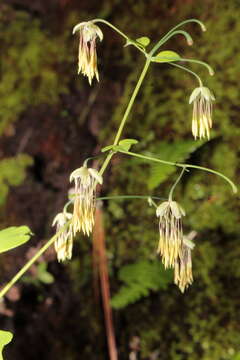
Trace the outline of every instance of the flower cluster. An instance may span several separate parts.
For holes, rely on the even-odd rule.
[[[61,212],[63,213],[58,213],[55,217],[53,221],[52,226],[56,226],[56,232],[59,233],[54,243],[57,256],[59,262],[63,261],[67,259],[71,259],[72,255],[73,237],[72,230],[71,232],[71,227],[66,225],[68,221],[72,219],[72,214],[67,212]],[[62,229],[65,225],[66,229],[64,227],[63,231]]]
[[[89,82],[90,86],[94,77],[94,75],[99,82],[99,76],[97,66],[96,40],[99,38],[101,42],[103,38],[103,34],[100,28],[92,22],[88,21],[89,22],[83,22],[75,26],[73,30],[73,35],[77,31],[79,31],[80,38],[79,41],[78,69],[78,73],[82,73],[83,75],[88,77]]]
[[[162,256],[162,260],[165,267],[166,268],[174,267],[175,261],[179,255],[183,240],[182,223],[181,217],[186,215],[183,209],[177,202],[173,201],[165,201],[157,207],[156,214],[159,219],[159,233],[160,237],[157,252]]]
[[[159,219],[159,240],[157,252],[161,255],[163,264],[164,264],[165,268],[174,268],[174,281],[179,287],[182,292],[193,282],[192,271],[191,250],[193,249],[192,242],[183,236],[182,225],[182,217],[185,216],[185,210],[175,201],[168,200],[162,203],[157,207],[156,214]]]
[[[207,137],[209,140],[210,136],[210,130],[212,127],[212,102],[216,99],[207,87],[202,86],[194,89],[191,95],[189,100],[189,104],[193,103],[192,131],[192,133],[195,139],[198,137],[201,139]]]
[[[193,242],[184,237],[183,242],[181,248],[180,254],[176,260],[175,262],[174,269],[174,283],[179,287],[182,292],[184,292],[187,287],[193,282],[192,268],[192,264],[191,251],[193,250],[194,246]]]
[[[97,183],[102,184],[102,176],[98,172],[98,171],[92,168],[87,168],[86,166],[82,166],[71,173],[70,178],[70,182],[74,181],[75,188],[74,201],[74,206],[72,224],[72,228],[74,236],[77,232],[81,231],[85,234],[89,235],[92,231],[94,223],[94,217],[96,205],[96,195],[95,197]]]

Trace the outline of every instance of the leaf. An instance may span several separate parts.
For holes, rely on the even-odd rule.
[[[171,143],[163,142],[158,146],[157,152],[161,158],[161,159],[174,162],[181,162],[187,159],[191,153],[203,145],[203,141],[196,142],[195,140],[190,140],[188,141],[179,141],[175,143]],[[151,190],[155,189],[158,186],[163,182],[168,179],[168,177],[176,171],[176,167],[168,165],[152,163],[150,173],[148,180],[148,188]]]
[[[107,146],[101,149],[101,152],[108,152],[106,151],[110,150],[114,148],[114,145],[110,145],[108,146]]]
[[[138,43],[144,47],[148,46],[149,45],[151,40],[147,37],[145,36],[143,37],[137,38],[136,41]]]
[[[162,51],[159,53],[154,57],[152,59],[154,62],[163,63],[176,61],[181,59],[180,55],[175,52],[170,50],[165,50],[167,51]]]
[[[54,278],[52,274],[47,271],[47,264],[44,262],[43,262],[39,264],[37,268],[37,279],[43,283],[48,284],[50,284],[54,282]]]
[[[138,140],[134,139],[124,139],[120,141],[118,145],[110,145],[105,147],[101,149],[101,152],[105,152],[109,150],[118,151],[120,150],[125,151],[129,151],[132,145],[138,143]]]
[[[117,294],[114,295],[111,301],[112,306],[117,309],[123,308],[129,304],[134,303],[140,299],[149,295],[150,291],[156,291],[160,289],[166,289],[168,285],[172,280],[172,270],[165,270],[161,262],[157,260],[155,261],[142,261],[129,265],[123,266],[119,272],[119,278],[124,284],[120,289]]]
[[[129,150],[133,144],[137,144],[138,142],[138,140],[134,139],[124,139],[119,142],[119,147],[123,149],[125,151],[129,151]]]
[[[12,341],[13,335],[12,333],[8,331],[0,330],[0,360],[3,360],[3,356],[2,353],[4,346],[8,344],[8,343]]]
[[[17,227],[11,227],[4,229],[0,231],[0,253],[10,250],[27,242],[32,234],[30,229],[26,226],[21,226]]]

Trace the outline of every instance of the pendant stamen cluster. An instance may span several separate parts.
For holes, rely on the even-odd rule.
[[[77,31],[79,31],[80,38],[79,39],[79,43],[78,66],[78,74],[82,73],[83,75],[88,77],[89,84],[91,85],[94,75],[99,82],[99,76],[97,66],[97,62],[96,41],[98,37],[101,42],[103,39],[103,34],[100,28],[91,21],[83,22],[75,26],[73,30],[73,35]]]
[[[70,182],[74,181],[75,186],[73,218],[72,225],[73,234],[75,235],[76,233],[81,231],[85,234],[89,236],[92,231],[94,223],[94,217],[96,205],[96,187],[97,183],[102,184],[102,176],[94,169],[84,166],[78,169],[77,169],[71,173],[70,178]]]
[[[189,104],[193,103],[192,131],[192,133],[195,139],[198,137],[201,139],[206,137],[210,140],[210,130],[212,127],[212,102],[216,99],[207,87],[202,86],[195,89],[192,93],[189,100]]]
[[[72,231],[70,226],[60,233],[54,243],[56,254],[57,252],[57,258],[59,262],[71,259],[72,255],[73,237]],[[52,226],[56,226],[56,232],[58,233],[67,222],[72,218],[72,214],[67,212],[61,212],[63,213],[58,213],[55,217],[53,221]]]

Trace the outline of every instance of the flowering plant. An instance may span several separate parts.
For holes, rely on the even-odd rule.
[[[181,168],[181,173],[169,191],[168,199],[160,204],[155,203],[161,199],[153,194],[130,195],[131,199],[140,198],[148,201],[150,205],[156,207],[156,215],[159,219],[159,241],[157,249],[165,268],[174,268],[174,282],[182,292],[193,282],[191,253],[195,245],[190,238],[183,234],[182,219],[185,215],[185,211],[173,197],[174,190],[184,174],[193,168],[220,176],[230,185],[234,193],[238,190],[232,181],[223,174],[211,169],[191,164],[179,163],[163,160],[156,156],[151,156],[132,151],[132,147],[139,142],[135,139],[121,139],[128,118],[148,70],[152,63],[160,65],[164,63],[187,72],[196,78],[198,85],[192,92],[188,103],[193,104],[192,131],[194,139],[210,138],[210,131],[212,127],[212,106],[215,99],[214,95],[203,83],[202,79],[186,65],[195,63],[206,68],[212,77],[214,72],[210,65],[200,60],[184,58],[172,50],[159,51],[160,47],[175,35],[182,35],[186,40],[188,45],[193,45],[192,36],[182,28],[189,23],[196,23],[203,31],[207,30],[201,21],[194,19],[190,19],[182,22],[173,28],[148,50],[152,41],[146,36],[141,37],[134,40],[106,20],[100,19],[93,20],[79,23],[74,27],[73,34],[79,34],[78,73],[87,76],[90,86],[95,78],[99,81],[96,46],[98,42],[103,40],[103,33],[98,24],[107,25],[125,39],[125,46],[133,46],[145,59],[145,63],[140,74],[114,138],[113,143],[102,148],[99,156],[103,156],[104,160],[99,170],[89,167],[88,163],[92,158],[86,159],[82,166],[72,172],[70,176],[70,182],[74,181],[74,191],[64,208],[53,220],[53,226],[56,226],[56,234],[41,248],[0,292],[0,299],[43,253],[54,243],[58,261],[71,260],[73,241],[76,234],[81,232],[89,237],[94,228],[96,204],[100,200],[110,199],[110,197],[101,198],[99,194],[99,187],[103,184],[105,171],[116,153],[121,153],[131,157],[141,158],[148,162],[155,162],[170,165]],[[121,195],[122,199],[129,198],[129,195]]]

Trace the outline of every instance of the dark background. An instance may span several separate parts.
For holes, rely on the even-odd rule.
[[[125,129],[124,136],[139,139],[134,151],[155,153],[165,160],[189,162],[221,171],[237,183],[239,178],[239,143],[240,5],[238,0],[220,1],[214,0],[128,1],[110,0],[99,1],[49,0],[1,0],[0,5],[0,190],[0,227],[27,224],[35,234],[28,244],[0,256],[1,284],[5,284],[46,241],[54,232],[50,225],[56,213],[60,212],[67,199],[70,172],[81,165],[85,158],[98,153],[102,147],[110,144],[144,61],[143,57],[132,47],[123,48],[123,39],[102,24],[104,39],[98,46],[99,85],[95,80],[91,88],[85,78],[77,75],[78,37],[71,34],[73,26],[79,22],[101,17],[113,23],[134,39],[145,35],[156,41],[175,24],[190,17],[196,17],[205,23],[208,32],[202,33],[197,25],[187,25],[195,44],[190,48],[182,37],[174,37],[163,49],[176,51],[184,57],[198,58],[210,63],[216,73],[213,78],[201,67],[192,65],[216,96],[213,120],[214,124],[211,140],[194,142],[191,133],[191,108],[188,104],[189,95],[197,85],[195,79],[188,74],[165,64],[152,65]],[[238,196],[233,195],[228,184],[214,175],[191,170],[176,189],[176,198],[185,208],[184,230],[186,234],[193,230],[197,232],[193,261],[194,283],[183,295],[172,282],[172,274],[164,272],[155,253],[158,239],[158,223],[153,209],[144,201],[107,201],[103,206],[105,236],[111,287],[114,321],[119,359],[128,359],[136,341],[137,359],[186,360],[240,360],[240,347],[239,280],[240,276],[239,213]],[[74,242],[73,260],[65,264],[58,264],[53,249],[49,249],[11,291],[0,305],[1,329],[13,331],[15,337],[5,350],[6,360],[63,359],[67,360],[84,359],[99,360],[108,358],[102,303],[97,284],[93,279],[92,239],[80,235]],[[165,198],[178,173],[175,168],[151,165],[118,154],[104,175],[103,195],[136,194],[153,194]],[[102,158],[93,164],[101,166]]]

